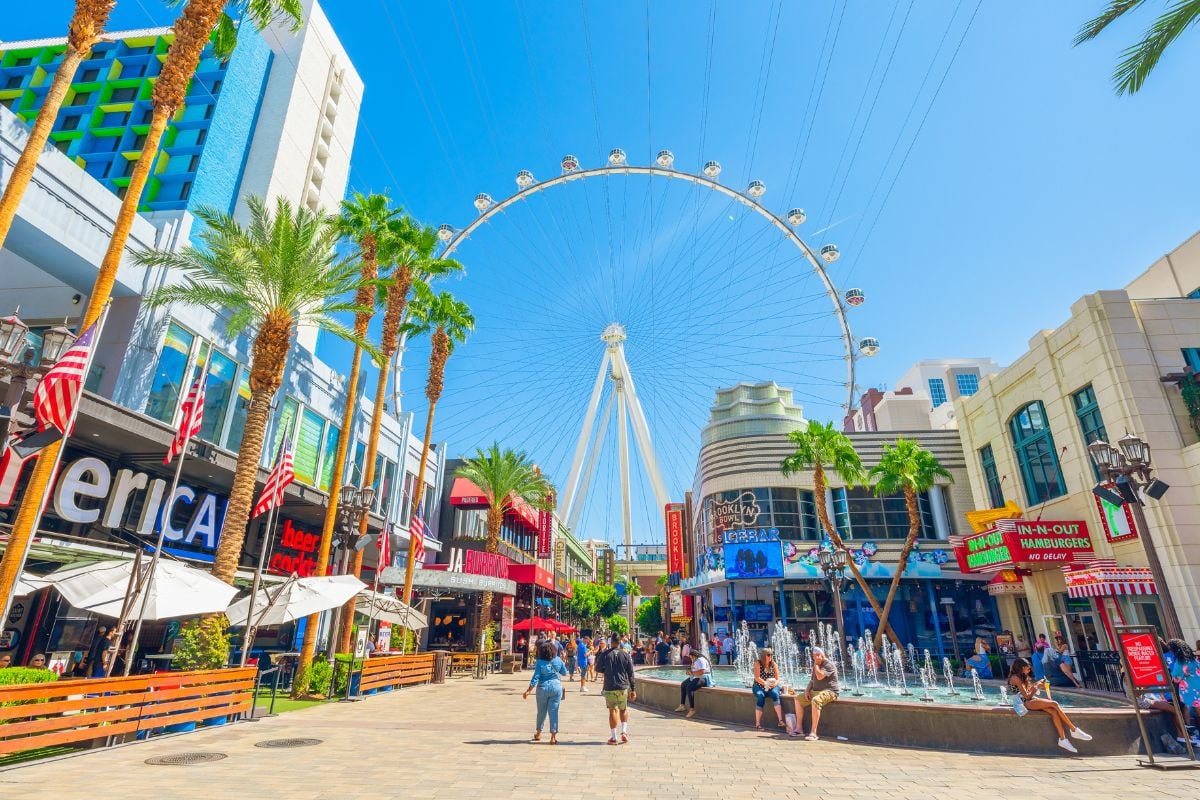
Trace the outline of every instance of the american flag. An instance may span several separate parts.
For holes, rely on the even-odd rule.
[[[207,372],[206,370],[194,383],[183,403],[179,427],[164,460],[164,464],[169,464],[185,447],[188,441],[198,435],[201,429],[205,396],[205,387]]]
[[[44,430],[51,424],[68,436],[74,410],[85,376],[85,372],[96,327],[95,322],[83,333],[46,374],[38,384],[34,393],[34,411],[40,429]]]
[[[420,508],[414,517],[410,526],[410,546],[413,551],[413,557],[414,563],[423,563],[425,553],[424,540],[427,530]]]
[[[390,565],[391,559],[391,549],[390,542],[392,525],[389,523],[381,533],[378,539],[377,546],[379,550],[377,565],[377,572]]]
[[[294,465],[290,442],[285,438],[275,465],[266,482],[262,493],[258,502],[252,511],[251,518],[256,517],[282,504],[285,488],[294,480]]]

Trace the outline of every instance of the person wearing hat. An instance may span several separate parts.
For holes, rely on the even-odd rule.
[[[764,729],[761,724],[765,702],[768,697],[772,700],[777,717],[779,727],[785,727],[782,710],[781,698],[779,685],[780,675],[777,663],[773,660],[773,648],[764,646],[759,652],[759,658],[756,662],[754,683],[752,687],[756,699],[755,720],[755,728],[760,731]]]
[[[811,650],[813,665],[813,673],[804,694],[796,699],[798,729],[803,729],[804,708],[812,707],[812,723],[810,733],[803,738],[808,741],[818,740],[818,728],[822,709],[837,700],[841,689],[836,668],[828,659],[821,647],[813,646]]]

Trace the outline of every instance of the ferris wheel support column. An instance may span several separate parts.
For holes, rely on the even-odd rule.
[[[664,508],[670,501],[658,467],[656,453],[653,447],[650,433],[632,375],[624,356],[623,348],[616,350],[614,357],[620,360],[620,368],[625,381],[625,388],[628,394],[629,414],[635,437],[659,507]]]
[[[606,348],[594,385],[578,440],[561,502],[564,512],[569,518],[575,505],[576,487],[594,423],[610,361],[610,353]]]
[[[601,417],[598,431],[589,452],[587,462],[582,473],[578,487],[573,497],[574,501],[570,510],[567,514],[567,527],[572,531],[576,531],[579,518],[586,503],[588,493],[598,461],[602,452],[609,422],[613,414],[614,394],[609,392]]]
[[[629,551],[632,545],[631,497],[630,493],[628,447],[628,412],[623,378],[616,378],[615,383],[615,391],[617,396],[619,433],[618,440],[622,505],[623,540],[627,550],[626,557],[630,558]]]

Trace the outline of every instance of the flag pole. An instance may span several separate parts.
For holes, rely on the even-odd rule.
[[[73,431],[83,399],[84,389],[111,304],[109,299],[95,324],[96,328],[89,347],[80,384],[79,394],[74,403],[68,425],[57,445],[46,493],[38,505],[30,526],[30,533],[19,559],[15,575],[18,580],[24,569],[33,543],[36,538],[46,506],[55,486],[66,443]],[[15,595],[15,582],[13,588],[3,599],[3,612],[0,616],[0,620],[7,620]],[[86,333],[86,329],[78,334]]]
[[[166,496],[166,501],[159,515],[159,530],[153,554],[145,578],[141,583],[141,600],[128,650],[123,675],[128,676],[135,658],[149,598],[156,575],[156,570],[164,545],[165,535],[170,523],[170,515],[181,478],[182,470],[192,438],[191,434],[192,424],[190,418],[179,421],[184,427],[184,438],[182,447],[179,453],[170,489]],[[208,376],[207,368],[197,377],[194,373],[201,368],[198,358],[186,384],[190,394],[195,380],[200,381],[194,399],[201,402],[201,409]],[[195,414],[195,408],[190,413]]]

